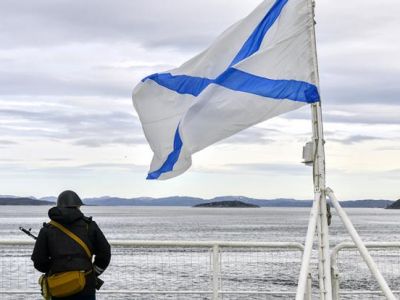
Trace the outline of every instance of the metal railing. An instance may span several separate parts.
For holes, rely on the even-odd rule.
[[[304,247],[298,243],[265,243],[219,242],[147,241],[112,241],[113,257],[109,268],[102,277],[106,282],[103,289],[97,299],[244,299],[294,299]],[[353,299],[385,299],[385,297],[368,269],[354,244],[350,242],[338,244],[331,253],[333,293],[334,300]],[[40,274],[34,270],[30,257],[33,245],[32,241],[0,241],[0,299],[8,300],[25,299],[29,294],[29,299],[40,299],[37,280]],[[389,243],[366,243],[367,248],[396,296],[400,299],[400,241]],[[311,278],[309,275],[306,292],[306,299],[311,299]]]
[[[374,260],[351,221],[345,211],[341,206],[339,201],[336,197],[332,189],[326,188],[326,193],[339,216],[352,239],[357,249],[365,264],[368,268],[370,273],[374,278],[380,289],[384,295],[387,300],[398,300],[398,297],[396,297],[382,273],[379,267]],[[333,285],[331,285],[332,291],[333,289]]]
[[[334,300],[345,299],[357,300],[378,299],[386,299],[378,284],[366,265],[357,248],[352,242],[345,242],[336,246],[333,250],[331,256],[332,275],[333,297]],[[364,243],[370,253],[394,294],[400,299],[400,242],[377,242],[373,243]]]
[[[112,241],[113,256],[109,267],[102,277],[106,283],[98,294],[98,299],[157,299],[244,299],[294,299],[295,295],[304,247],[298,243],[203,242],[161,241]],[[35,271],[30,260],[33,242],[27,241],[0,241],[0,298],[5,300],[26,299],[26,295],[31,295],[28,299],[40,299],[37,281],[39,273]],[[306,293],[306,299],[311,299],[311,277],[309,276]]]

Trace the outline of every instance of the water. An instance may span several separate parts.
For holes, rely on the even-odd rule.
[[[167,207],[83,207],[84,214],[92,217],[99,225],[108,239],[119,240],[196,240],[200,241],[209,240],[254,241],[274,242],[291,241],[303,243],[307,228],[309,215],[309,208],[258,208],[254,209]],[[400,241],[400,210],[368,209],[353,209],[346,209],[356,228],[365,241]],[[31,228],[33,233],[38,233],[42,223],[48,221],[47,215],[48,207],[0,206],[0,239],[30,239],[18,230],[19,226]],[[330,228],[332,246],[344,240],[350,240],[337,215],[333,214],[332,226]]]
[[[230,241],[295,242],[304,243],[310,210],[306,208],[260,208],[254,209],[163,207],[84,207],[83,212],[94,219],[99,225],[108,239],[117,240],[172,240],[213,241],[217,240]],[[150,249],[121,254],[111,264],[109,271],[115,275],[120,267],[130,268],[114,277],[106,275],[107,283],[117,285],[121,282],[140,285],[144,289],[148,283],[160,282],[157,276],[166,280],[165,285],[171,288],[171,284],[181,289],[182,279],[168,281],[169,275],[172,279],[179,272],[188,278],[192,273],[197,272],[193,285],[208,286],[210,281],[207,275],[209,254],[206,248],[191,256],[191,261],[185,261],[186,270],[180,269],[179,264],[171,263],[171,257],[162,258],[164,254],[157,254],[160,261],[155,261],[151,269],[144,269],[141,265],[148,264]],[[264,268],[257,269],[260,263],[255,264],[250,253],[245,253],[247,262],[238,266],[237,256],[232,255],[232,261],[226,264],[233,269],[224,275],[235,273],[239,276],[223,283],[231,288],[238,287],[243,283],[256,289],[261,286],[286,290],[294,290],[299,267],[285,266],[279,270],[274,268],[278,260],[272,264],[268,260],[282,259],[289,263],[300,258],[292,254],[281,257],[277,254],[273,257],[267,257],[263,263]],[[364,241],[400,241],[400,210],[368,209],[346,209]],[[32,228],[33,233],[37,234],[43,222],[47,222],[47,207],[1,206],[0,211],[0,240],[30,240],[17,228],[21,226]],[[339,219],[334,212],[330,234],[331,246],[350,239]],[[170,299],[166,297],[120,296],[114,299]],[[19,249],[20,260],[26,261],[31,249]],[[202,296],[198,298],[183,296],[171,299],[209,299]],[[271,296],[264,298],[247,296],[246,299],[276,299]],[[346,287],[351,286],[351,278],[346,280]],[[241,299],[231,296],[225,296],[224,299]],[[10,252],[10,248],[6,251],[0,252],[0,256]],[[9,298],[12,299],[27,299],[22,295],[21,298]],[[132,275],[129,279],[124,272]],[[175,259],[184,258],[177,255]],[[141,275],[133,277],[132,273]],[[261,260],[257,253],[257,261]],[[163,267],[155,267],[158,263]],[[29,273],[30,266],[26,266]],[[10,267],[17,268],[16,264]],[[166,288],[160,285],[161,290]]]

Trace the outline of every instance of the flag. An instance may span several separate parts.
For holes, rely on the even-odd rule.
[[[260,4],[250,15],[233,25],[217,38],[210,47],[178,68],[165,72],[151,75],[143,79],[133,91],[133,103],[141,121],[146,138],[154,154],[147,179],[167,179],[185,172],[191,165],[192,154],[253,125],[279,115],[320,100],[317,84],[313,23],[313,11],[310,0],[267,0]]]

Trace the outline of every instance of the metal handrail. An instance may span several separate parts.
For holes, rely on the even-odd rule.
[[[332,281],[333,295],[333,300],[340,300],[339,293],[340,295],[339,280],[339,275],[340,275],[337,264],[337,260],[339,252],[344,249],[358,249],[357,245],[351,242],[342,242],[335,246],[332,250],[330,259],[331,261],[331,271],[333,282]],[[394,248],[400,248],[400,242],[366,242],[364,244],[366,248],[371,249]],[[379,294],[383,294],[383,291],[379,290],[375,291],[346,291],[346,295],[367,294],[375,295]],[[398,294],[400,293],[400,290],[394,290],[391,292]]]
[[[367,242],[363,244],[368,248],[372,248],[370,249],[377,248],[400,248],[400,242]],[[334,247],[332,251],[331,258],[331,262],[334,263],[334,259],[336,259],[338,252],[344,249],[356,249],[357,247],[354,243],[350,242],[342,242]]]
[[[397,300],[381,273],[373,259],[369,253],[364,243],[348,217],[346,213],[341,206],[332,189],[328,188],[327,187],[326,191],[329,198],[332,204],[335,208],[344,225],[351,237],[354,243],[357,247],[361,256],[368,267],[371,273],[375,278],[379,285],[382,291],[388,300]],[[332,289],[335,289],[334,285],[332,285]]]
[[[304,251],[304,247],[301,243],[293,242],[247,242],[213,241],[177,241],[141,240],[110,240],[109,243],[113,246],[136,246],[163,247],[212,247],[216,245],[222,248],[224,247],[259,248],[264,248],[277,249],[281,248],[290,249],[296,249],[300,251]],[[31,240],[0,240],[0,245],[12,246],[13,245],[34,245],[35,241]]]
[[[219,256],[224,248],[255,248],[275,250],[294,250],[303,253],[305,248],[302,244],[295,242],[248,242],[226,241],[166,241],[148,240],[144,241],[140,240],[111,240],[110,243],[113,247],[144,247],[163,248],[167,247],[172,248],[177,248],[181,247],[190,248],[209,248],[212,255],[211,286],[212,290],[180,291],[158,291],[136,290],[117,290],[104,290],[100,292],[103,294],[126,294],[130,293],[137,294],[199,294],[207,294],[212,295],[213,300],[218,300],[220,295],[235,294],[250,294],[273,295],[294,295],[296,292],[284,291],[238,291],[222,290],[220,286],[220,260]],[[34,240],[0,240],[0,246],[15,246],[19,245],[26,246],[34,246]],[[0,293],[11,294],[36,294],[38,291],[26,290],[9,290],[5,291],[0,290]],[[307,292],[308,296],[311,292],[311,277],[309,281]]]

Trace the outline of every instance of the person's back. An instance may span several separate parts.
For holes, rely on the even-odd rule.
[[[78,195],[71,191],[66,191],[61,193],[58,199],[57,206],[50,209],[49,214],[50,219],[60,224],[69,230],[81,239],[88,247],[90,251],[95,257],[93,265],[81,245],[59,229],[50,224],[45,224],[40,232],[33,251],[32,258],[36,269],[48,275],[70,271],[87,271],[85,288],[77,294],[69,297],[59,298],[54,297],[51,299],[95,299],[96,276],[100,275],[108,266],[111,257],[110,246],[97,224],[89,218],[85,217],[78,208],[83,204]]]

